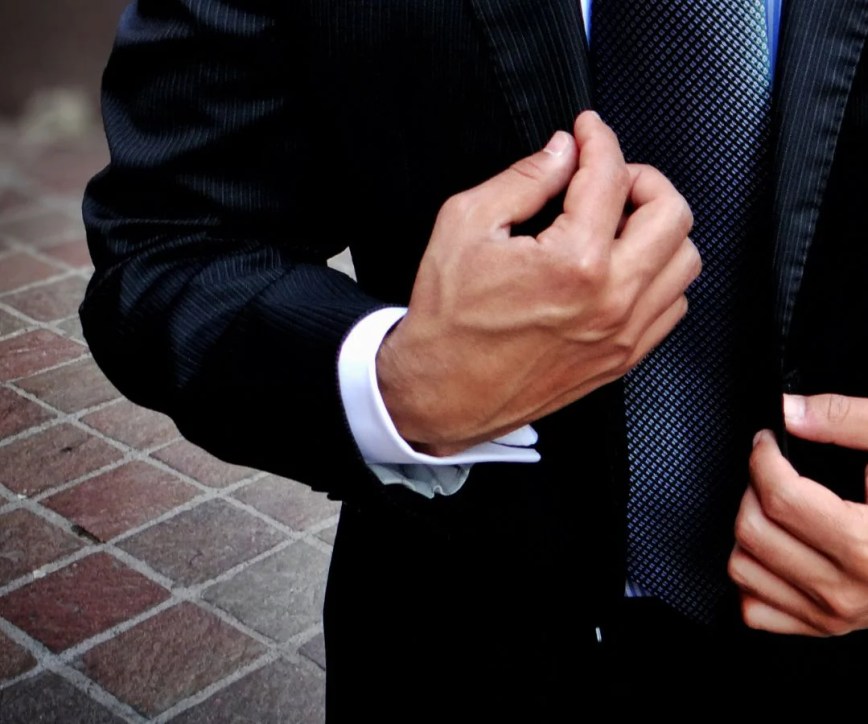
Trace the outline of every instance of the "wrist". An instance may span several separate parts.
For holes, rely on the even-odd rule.
[[[449,396],[447,380],[439,380],[435,370],[449,368],[439,357],[438,345],[426,345],[417,339],[411,340],[403,320],[392,329],[381,344],[376,357],[377,384],[384,404],[399,434],[418,452],[437,457],[452,455],[472,445],[454,434],[459,428],[457,421],[451,424],[447,413]]]

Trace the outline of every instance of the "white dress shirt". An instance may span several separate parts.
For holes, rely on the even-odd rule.
[[[541,458],[533,447],[538,436],[531,426],[525,426],[505,436],[469,448],[458,454],[445,457],[434,457],[417,452],[400,436],[385,406],[377,384],[376,367],[377,351],[389,331],[406,314],[406,307],[390,307],[375,311],[360,320],[351,330],[343,342],[339,357],[338,371],[340,392],[351,431],[363,457],[373,471],[384,484],[401,484],[427,497],[453,494],[465,483],[472,464],[480,462],[506,462],[533,463]],[[765,0],[771,73],[774,78],[782,0]],[[586,33],[590,43],[591,25],[591,0],[581,0]]]

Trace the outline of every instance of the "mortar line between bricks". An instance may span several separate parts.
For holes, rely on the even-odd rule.
[[[78,318],[77,314],[72,314],[67,316],[46,321],[35,320],[28,316],[19,313],[19,315],[9,315],[15,316],[18,321],[26,325],[23,329],[15,330],[5,335],[0,335],[0,343],[31,332],[42,330],[48,331],[80,346],[90,355],[89,351],[85,342],[74,337],[68,332],[61,327],[61,325],[70,321]],[[12,308],[7,305],[1,305],[4,312]],[[32,374],[41,374],[41,370]],[[25,378],[13,378],[20,381]]]
[[[331,516],[303,531],[298,531],[236,499],[219,495],[212,489],[206,489],[203,493],[105,542],[95,543],[88,541],[84,547],[68,555],[39,567],[39,571],[48,575],[90,554],[105,550],[129,565],[132,560],[139,564],[141,560],[118,545],[142,532],[212,500],[223,500],[260,520],[286,536],[285,540],[252,558],[233,567],[207,582],[190,586],[201,589],[208,585],[226,580],[250,565],[296,542],[302,541],[330,557],[333,548],[315,534],[329,527],[337,520],[337,515]],[[42,500],[60,491],[59,487],[37,497],[20,499],[12,504],[6,512],[20,508],[28,511],[80,539],[80,535],[75,530],[76,524],[60,514],[41,504]],[[137,566],[130,566],[160,585],[169,588],[175,585],[174,581],[148,566],[142,570]],[[31,572],[19,577],[0,587],[0,597],[36,579]]]
[[[132,707],[116,697],[93,680],[71,666],[58,662],[54,665],[45,667],[64,679],[81,692],[130,724],[144,724],[149,721]]]
[[[66,269],[60,269],[57,275],[52,276],[26,283],[14,288],[0,292],[0,308],[7,312],[16,309],[5,300],[16,295],[73,278],[80,275],[66,265]],[[44,263],[49,263],[49,259],[53,266],[57,263],[63,263],[51,257],[47,257],[37,259]],[[26,318],[31,319],[25,312],[21,312]],[[33,320],[38,323],[40,320]]]
[[[180,714],[203,702],[242,678],[259,670],[279,659],[281,653],[269,650],[249,664],[236,669],[217,681],[213,682],[203,689],[177,702],[171,707],[150,720],[155,724],[162,724],[169,721]]]
[[[22,331],[34,331],[33,328],[47,329],[51,331],[57,331],[57,325],[72,318],[77,317],[77,312],[61,318],[46,320],[37,319],[33,317],[0,299],[0,307],[3,311],[26,325],[27,329]],[[72,272],[63,274],[60,278],[54,277],[39,282],[35,282],[28,286],[36,287],[38,285],[54,283],[79,276],[84,280],[85,278]],[[2,293],[0,296],[12,296],[28,289],[23,286]],[[0,339],[5,339],[20,334],[21,330],[1,336]]]

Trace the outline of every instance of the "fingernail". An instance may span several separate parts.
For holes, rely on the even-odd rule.
[[[803,396],[795,395],[785,395],[783,401],[784,416],[787,422],[795,423],[800,421],[804,418],[806,410],[806,401]]]
[[[768,441],[773,440],[773,434],[768,430],[764,429],[757,432],[753,439],[753,446],[755,447],[762,441]]]
[[[562,131],[557,131],[552,137],[543,150],[547,153],[553,156],[558,157],[562,156],[567,149],[573,138],[568,134]]]
[[[598,120],[601,120],[599,113],[593,110],[588,110],[587,113],[593,117]]]

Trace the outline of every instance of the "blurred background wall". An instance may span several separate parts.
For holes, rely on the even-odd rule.
[[[125,0],[0,0],[0,117],[11,118],[30,117],[36,120],[47,114],[87,114],[92,120],[98,107],[99,79],[110,50],[119,16],[126,4]],[[86,107],[74,109],[75,103]]]

